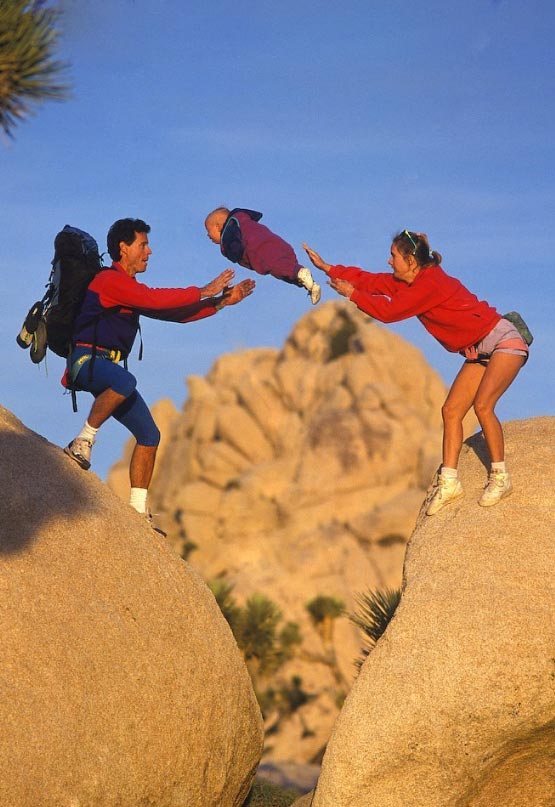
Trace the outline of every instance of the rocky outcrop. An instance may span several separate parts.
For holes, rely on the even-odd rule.
[[[0,629],[2,649],[0,716],[0,803],[8,807],[135,807],[148,804],[162,807],[242,805],[261,753],[262,725],[250,680],[231,633],[212,596],[197,573],[174,554],[141,517],[111,493],[94,475],[82,472],[61,450],[28,430],[4,409],[0,409]]]
[[[440,411],[446,388],[418,350],[343,301],[318,306],[298,322],[282,349],[253,349],[220,357],[207,376],[188,378],[189,397],[182,414],[172,421],[169,438],[152,487],[152,508],[178,549],[189,548],[191,562],[207,580],[219,577],[229,581],[240,601],[259,591],[277,603],[286,619],[299,623],[304,641],[295,659],[283,668],[283,681],[299,675],[310,700],[273,728],[265,748],[272,759],[315,760],[328,737],[340,703],[355,674],[354,660],[360,655],[361,636],[345,616],[335,620],[335,630],[325,633],[314,626],[305,610],[307,602],[320,595],[340,599],[352,611],[356,593],[400,586],[405,549],[429,480],[439,461],[441,441]]]
[[[366,661],[338,719],[326,753],[312,807],[347,807],[379,804],[386,807],[553,807],[555,790],[555,508],[555,418],[540,418],[506,424],[507,457],[514,481],[514,494],[493,508],[479,508],[477,501],[486,475],[484,446],[480,435],[469,439],[462,452],[461,477],[467,495],[432,518],[422,515],[407,550],[401,604],[381,640]]]

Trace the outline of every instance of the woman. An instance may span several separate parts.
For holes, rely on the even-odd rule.
[[[432,516],[446,505],[462,496],[464,492],[458,477],[457,467],[463,439],[463,420],[472,405],[481,425],[491,461],[491,470],[479,504],[483,506],[495,505],[512,491],[511,479],[505,467],[503,430],[494,410],[497,402],[513,381],[528,358],[528,345],[513,323],[503,317],[485,301],[480,301],[456,279],[446,274],[441,267],[441,254],[430,250],[427,235],[404,230],[393,238],[389,263],[394,273],[370,273],[357,268],[328,264],[313,249],[303,245],[314,266],[329,275],[331,285],[337,292],[353,301],[361,310],[382,322],[396,322],[416,315],[427,330],[448,350],[465,355],[465,361],[451,387],[442,409],[444,429],[443,440],[443,459],[437,487],[426,512]]]

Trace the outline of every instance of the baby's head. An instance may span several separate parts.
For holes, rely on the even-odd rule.
[[[225,223],[230,213],[229,209],[225,207],[218,207],[208,214],[205,220],[205,226],[208,236],[213,243],[219,244],[221,239],[221,233]]]

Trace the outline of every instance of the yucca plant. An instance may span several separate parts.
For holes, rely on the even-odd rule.
[[[13,136],[13,128],[31,113],[32,105],[47,100],[63,100],[68,95],[68,86],[58,80],[68,66],[53,56],[59,35],[57,24],[60,14],[58,7],[47,7],[44,0],[0,0],[0,128],[9,136]]]
[[[259,675],[263,675],[276,667],[277,634],[277,627],[282,618],[281,612],[277,605],[264,595],[260,594],[253,594],[247,601],[242,611],[236,634],[237,643],[242,651],[254,682]]]
[[[344,603],[340,600],[331,596],[319,595],[310,601],[305,606],[316,629],[320,635],[325,647],[331,644],[333,640],[333,632],[334,620],[341,616],[344,612]]]
[[[359,610],[349,615],[349,619],[365,634],[366,644],[362,649],[360,658],[354,663],[360,668],[364,661],[386,629],[400,601],[401,589],[386,589],[384,590],[370,591],[354,598]]]

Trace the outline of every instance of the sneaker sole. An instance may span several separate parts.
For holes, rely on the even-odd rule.
[[[497,504],[504,498],[510,495],[513,491],[512,487],[511,489],[503,493],[499,498],[494,501],[486,501],[478,500],[478,504],[483,507],[489,507],[493,506]]]
[[[432,516],[436,514],[453,502],[457,501],[462,498],[465,494],[464,490],[457,494],[456,496],[452,497],[435,510],[433,512],[429,512],[429,509],[425,511],[427,516]]]
[[[317,305],[321,298],[321,288],[318,284],[314,283],[312,289],[309,293],[312,305]]]
[[[91,466],[91,463],[83,458],[80,458],[73,454],[68,446],[63,449],[64,453],[68,456],[75,462],[84,470],[89,470]]]

